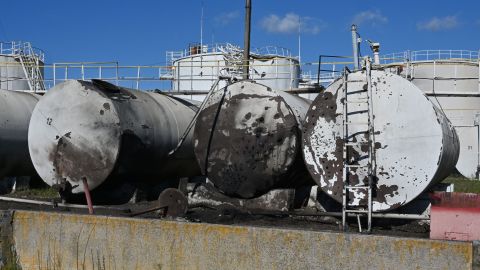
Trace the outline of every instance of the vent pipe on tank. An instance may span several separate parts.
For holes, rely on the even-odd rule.
[[[244,42],[244,46],[243,57],[244,61],[243,66],[243,79],[247,80],[249,77],[249,70],[250,48],[250,39],[251,11],[251,0],[246,0],[245,13],[245,23]]]
[[[359,45],[361,41],[361,40],[358,35],[357,30],[357,26],[354,24],[352,24],[351,29],[352,37],[353,55],[354,69],[357,70],[358,70],[360,65],[359,56]]]

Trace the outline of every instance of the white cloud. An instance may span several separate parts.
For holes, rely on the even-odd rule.
[[[299,30],[304,33],[317,34],[325,27],[325,23],[317,19],[310,17],[302,17],[294,13],[288,13],[283,17],[273,14],[269,15],[261,20],[261,27],[265,30],[272,33],[282,33],[287,34],[294,33],[298,33]]]
[[[353,19],[353,23],[359,25],[365,24],[369,24],[373,26],[386,23],[388,22],[388,18],[382,14],[379,10],[367,10],[359,13],[355,15]]]
[[[456,16],[448,16],[444,17],[440,17],[442,18],[434,17],[427,21],[417,23],[417,29],[420,30],[433,31],[437,31],[448,30],[456,28],[459,24]]]
[[[240,12],[238,11],[233,11],[231,12],[226,12],[222,13],[215,17],[215,21],[220,24],[225,25],[229,24],[232,21],[236,19],[240,16]]]

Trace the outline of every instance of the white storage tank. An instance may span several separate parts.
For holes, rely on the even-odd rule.
[[[468,178],[479,178],[480,157],[479,138],[480,93],[479,62],[478,51],[452,50],[424,50],[422,51],[411,51],[398,54],[387,55],[383,58],[393,60],[394,65],[398,65],[391,69],[398,74],[406,77],[428,95],[432,101],[443,111],[455,127],[460,141],[460,153],[456,168],[462,175]]]
[[[372,163],[377,165],[373,169],[375,177],[373,182],[373,211],[390,211],[407,204],[415,199],[428,188],[441,181],[450,174],[457,161],[459,145],[455,131],[446,117],[416,86],[399,76],[374,69],[371,74],[372,92],[371,96],[374,132]],[[368,117],[367,90],[367,76],[364,70],[348,74],[348,94],[349,110],[345,113],[344,106],[346,99],[344,88],[346,83],[342,77],[338,79],[317,96],[311,105],[304,122],[303,143],[303,153],[306,166],[314,180],[323,191],[338,202],[342,202],[344,171],[345,164],[342,159],[346,158],[350,167],[349,176],[350,186],[365,186],[368,181],[369,148],[367,130]],[[366,204],[367,197],[365,189],[349,189],[349,205],[358,206]],[[343,121],[349,122],[346,128]],[[349,140],[346,146],[345,137]],[[344,115],[349,115],[345,121]]]
[[[32,47],[29,42],[13,41],[11,42],[0,42],[0,89],[5,90],[28,91],[33,91],[44,90],[43,76],[44,72],[44,53],[39,49]]]
[[[166,54],[170,59],[173,75],[172,92],[180,91],[182,92],[209,91],[219,76],[241,76],[242,54],[242,49],[236,46],[228,44],[216,44],[212,46],[206,45],[191,45],[188,50],[181,52]],[[259,49],[252,50],[250,64],[250,78],[268,87],[278,90],[286,90],[298,88],[299,83],[300,69],[298,59],[291,56],[289,50],[282,48],[270,46]],[[192,94],[191,99],[203,100],[204,95],[196,96]],[[215,89],[220,89],[226,86],[225,82],[221,81]]]

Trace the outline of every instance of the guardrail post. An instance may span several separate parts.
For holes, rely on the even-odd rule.
[[[82,80],[85,80],[84,71],[84,65],[82,62],[81,66],[81,70]]]
[[[116,62],[116,77],[115,75],[116,79],[116,84],[118,87],[119,84],[119,80],[118,82],[119,78],[119,71],[118,62]]]
[[[140,72],[140,66],[137,66],[137,73],[136,86],[137,91],[139,88]]]
[[[57,85],[56,84],[56,65],[54,62],[53,67],[53,72],[52,70],[53,76],[53,86]]]

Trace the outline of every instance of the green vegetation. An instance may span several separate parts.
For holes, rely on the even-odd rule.
[[[59,195],[56,189],[49,187],[47,188],[27,189],[17,190],[13,193],[9,195],[12,197],[24,198],[35,199],[48,199],[59,198]]]
[[[453,183],[454,185],[454,191],[457,192],[478,193],[480,193],[480,181],[475,179],[469,179],[464,177],[460,175],[452,175],[443,180],[443,183]]]

